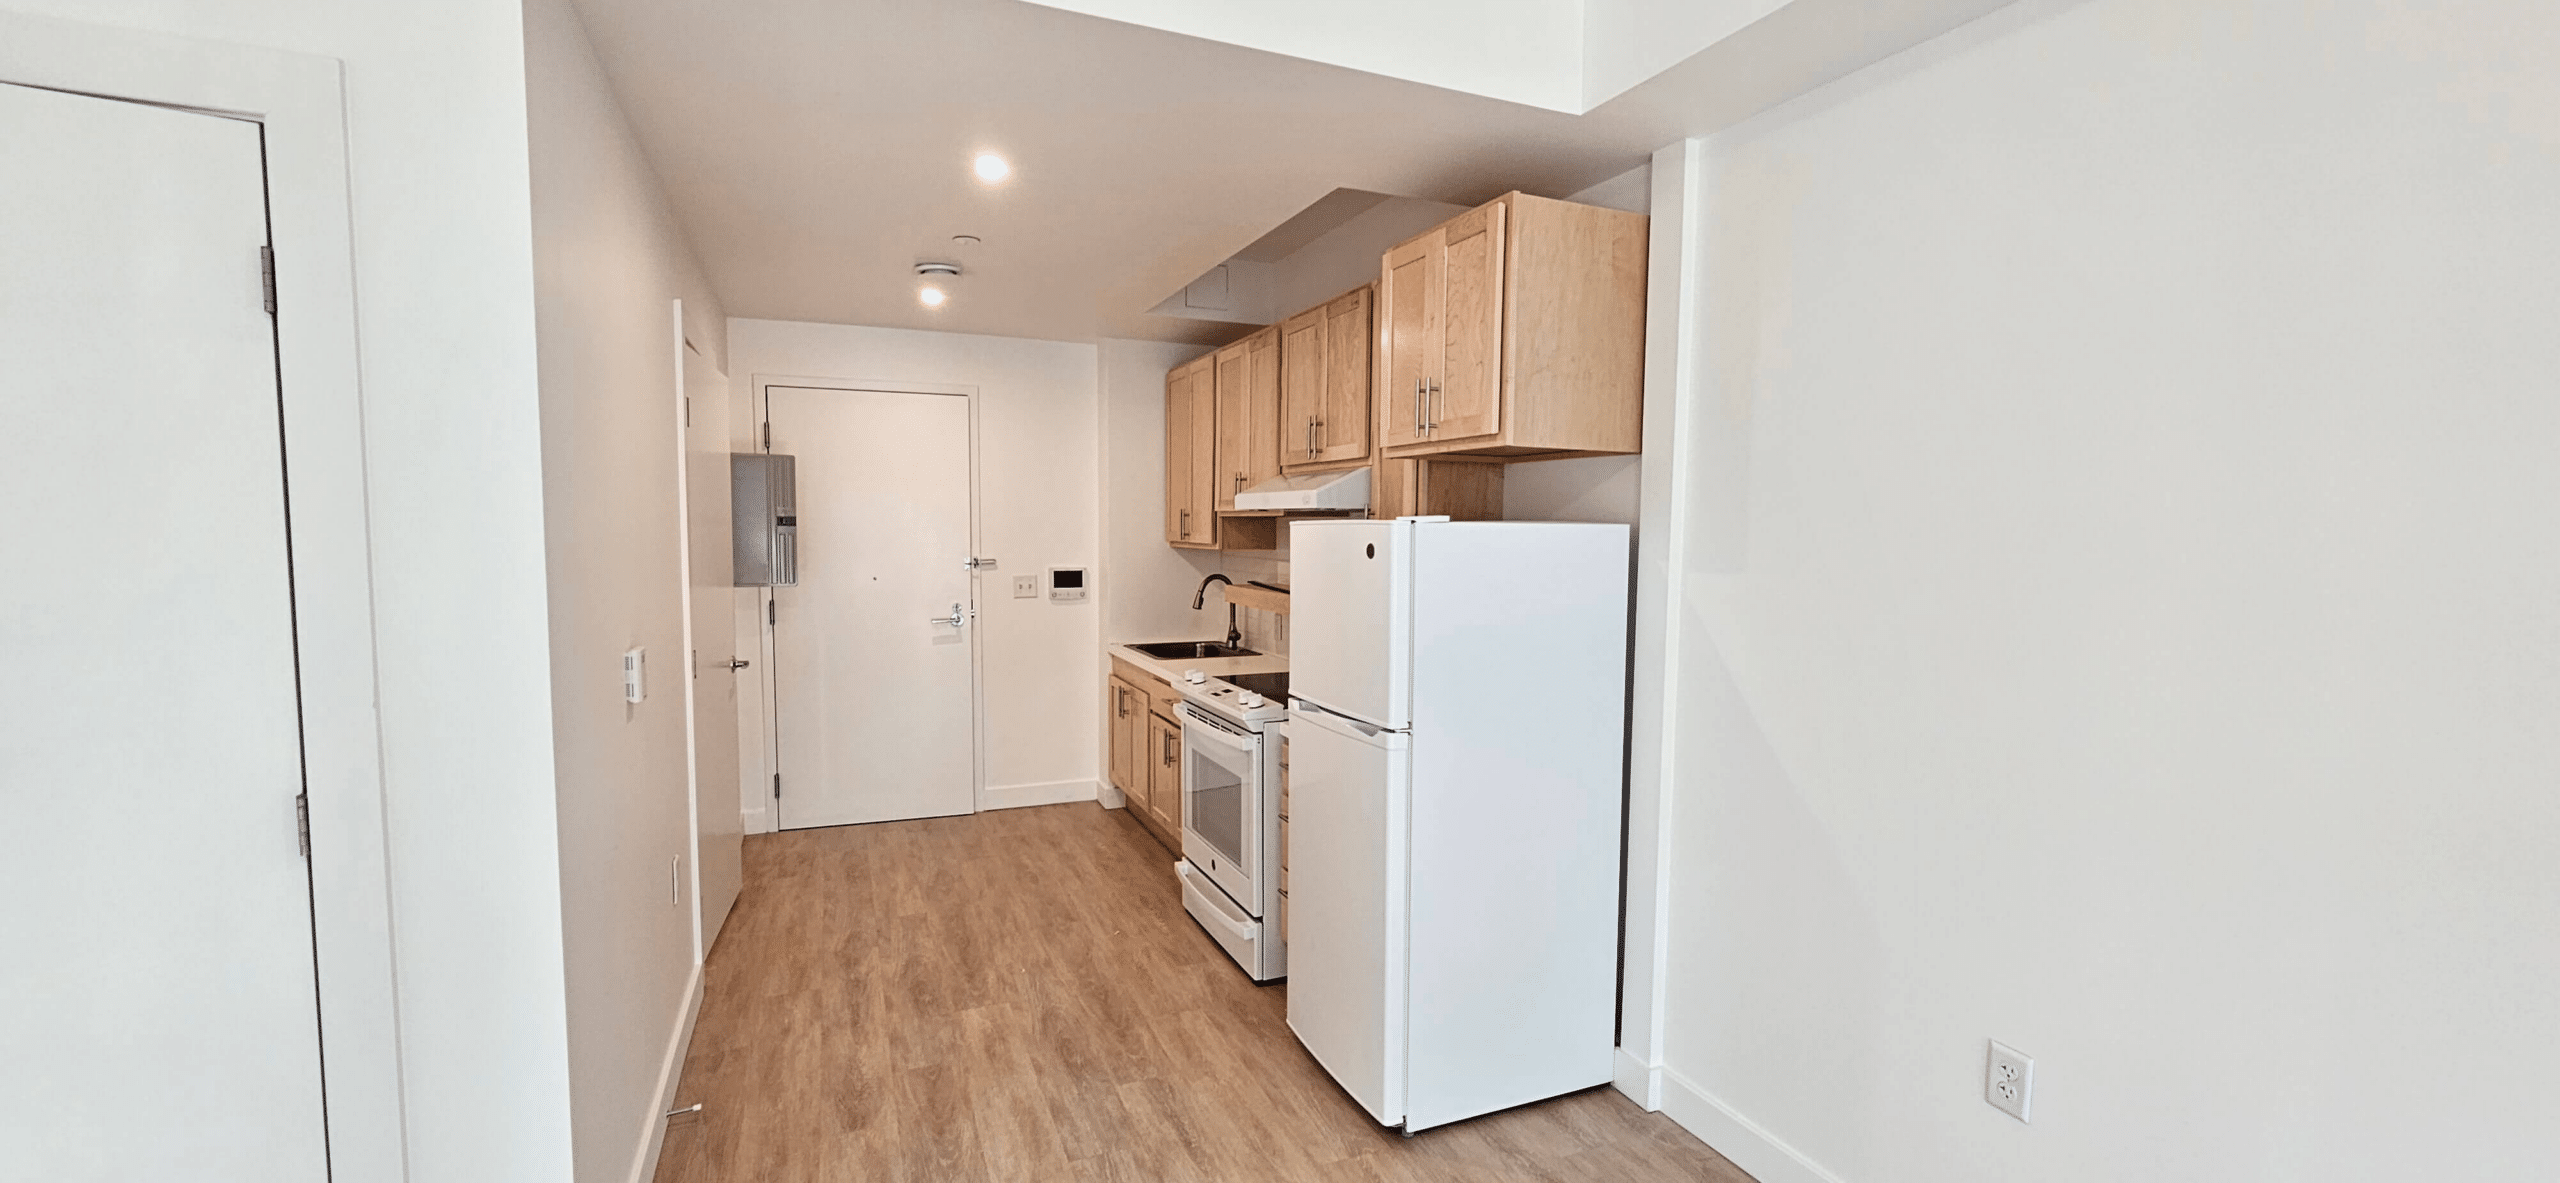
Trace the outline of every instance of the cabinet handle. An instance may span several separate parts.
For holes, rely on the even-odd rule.
[[[1437,427],[1436,414],[1439,405],[1440,383],[1436,380],[1431,380],[1428,385],[1428,412],[1424,427],[1427,432],[1436,432]]]
[[[1320,418],[1314,420],[1312,425],[1315,442],[1310,455],[1320,455],[1324,446],[1323,422]]]
[[[1179,537],[1188,538],[1191,532],[1190,523],[1191,511],[1186,508],[1179,511]]]
[[[1178,757],[1175,737],[1169,734],[1161,737],[1163,752],[1162,758],[1165,764],[1172,765],[1178,763]]]
[[[1423,433],[1424,416],[1423,405],[1425,386],[1425,379],[1417,377],[1414,399],[1414,434],[1418,437]]]

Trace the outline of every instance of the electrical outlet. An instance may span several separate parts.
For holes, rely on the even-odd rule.
[[[1012,598],[1039,598],[1039,578],[1036,574],[1014,575],[1012,582]]]
[[[1986,1070],[1985,1101],[2023,1123],[2028,1122],[2032,1087],[2033,1059],[1995,1040],[1989,1043]]]

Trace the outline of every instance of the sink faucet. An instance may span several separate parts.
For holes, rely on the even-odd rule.
[[[1213,584],[1224,584],[1232,586],[1233,581],[1222,573],[1212,573],[1204,579],[1195,595],[1192,607],[1195,611],[1203,609],[1209,587]],[[1240,648],[1242,638],[1237,623],[1235,604],[1228,602],[1229,626],[1225,642],[1229,648]]]

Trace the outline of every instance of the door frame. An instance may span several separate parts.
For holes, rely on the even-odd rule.
[[[940,384],[755,373],[751,377],[753,416],[758,431],[757,450],[771,453],[769,391],[773,386],[861,393],[915,394],[963,398],[967,409],[968,497],[969,549],[973,559],[983,551],[982,531],[980,387],[973,384]],[[971,780],[972,814],[986,811],[988,764],[982,631],[983,570],[970,571],[970,634]],[[768,607],[761,629],[761,656],[765,663],[763,707],[767,770],[778,777],[778,686],[771,590],[767,588],[761,598]],[[781,830],[778,804],[767,798],[770,831]]]
[[[0,81],[249,121],[261,126],[279,313],[274,327],[288,490],[287,515],[310,834],[311,919],[322,1048],[323,1123],[332,1178],[344,1181],[393,1181],[407,1178],[377,685],[344,92],[339,62],[322,57],[0,12]]]

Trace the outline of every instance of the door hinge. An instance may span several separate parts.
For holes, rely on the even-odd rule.
[[[260,245],[261,282],[264,310],[269,316],[274,316],[278,309],[276,278],[272,246]]]
[[[776,601],[772,599],[768,599],[767,603],[768,613],[768,624],[773,625],[777,623],[776,610]]]
[[[691,423],[690,415],[691,403],[689,395],[682,398],[682,415],[683,425],[689,429]]]
[[[779,773],[773,774],[773,794],[777,801],[782,794],[782,779]]]
[[[762,437],[763,447],[769,452],[772,447],[772,435],[770,422],[766,421],[762,426]]]
[[[307,791],[296,794],[295,805],[299,853],[307,861],[311,854],[309,806]]]

